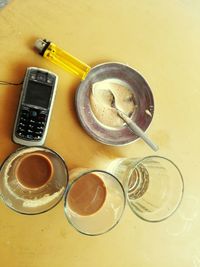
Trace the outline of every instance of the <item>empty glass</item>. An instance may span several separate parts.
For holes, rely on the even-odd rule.
[[[141,159],[129,158],[123,158],[115,160],[108,166],[108,170],[120,180],[124,187],[126,192],[128,204],[133,212],[142,219],[149,222],[159,222],[167,218],[175,212],[179,205],[182,199],[184,188],[184,184],[182,175],[178,167],[170,160],[166,158],[158,156],[150,156]]]
[[[64,199],[65,201],[64,206],[65,214],[69,222],[75,229],[81,233],[88,235],[99,235],[109,231],[118,223],[123,213],[125,206],[126,201],[125,192],[121,184],[116,177],[109,173],[105,171],[99,170],[93,170],[75,169],[71,171],[70,176],[71,183],[68,187]]]

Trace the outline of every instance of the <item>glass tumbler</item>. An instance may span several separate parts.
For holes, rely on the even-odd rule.
[[[64,208],[65,214],[70,224],[78,231],[83,234],[93,236],[102,234],[107,232],[117,225],[124,211],[126,201],[125,192],[123,187],[117,178],[111,174],[105,171],[99,170],[95,170],[75,169],[70,172],[70,177],[71,183],[69,184],[64,197]]]
[[[63,196],[68,183],[68,170],[65,161],[56,152],[49,148],[45,147],[38,147],[21,147],[11,154],[3,163],[0,170],[0,198],[8,207],[17,212],[28,215],[40,214],[49,210],[59,203]],[[43,180],[46,176],[48,179]]]
[[[182,175],[178,167],[169,159],[159,156],[149,156],[141,159],[131,158],[123,158],[114,160],[109,166],[107,170],[117,177],[123,185],[126,192],[127,201],[131,209],[137,216],[146,221],[151,222],[159,222],[164,220],[174,213],[177,209],[182,200],[184,189],[184,183]]]

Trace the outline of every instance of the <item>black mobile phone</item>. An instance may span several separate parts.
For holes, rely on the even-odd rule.
[[[56,91],[57,86],[58,76],[55,74],[47,70],[35,67],[28,67],[25,75],[20,98],[14,125],[13,136],[13,142],[20,144],[27,146],[43,145],[47,134],[49,124]]]

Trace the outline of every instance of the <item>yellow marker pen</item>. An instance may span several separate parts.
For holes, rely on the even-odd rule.
[[[45,40],[38,39],[35,44],[36,49],[38,50],[40,55],[52,62],[61,67],[67,71],[72,73],[84,80],[91,68],[91,67],[81,61],[75,57],[71,55],[62,49],[58,47],[57,46],[57,45],[51,42],[44,39]]]

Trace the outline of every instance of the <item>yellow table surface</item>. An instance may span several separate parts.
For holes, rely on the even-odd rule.
[[[48,69],[58,74],[59,84],[51,121],[45,145],[57,151],[65,160],[69,168],[80,167],[89,167],[102,168],[108,161],[118,157],[142,157],[154,153],[140,140],[125,147],[112,147],[101,144],[89,137],[79,124],[74,107],[74,94],[80,80],[38,55],[33,48],[34,41],[39,37],[49,39],[75,56],[92,66],[107,61],[115,61],[129,64],[144,76],[152,89],[155,100],[155,115],[147,134],[161,147],[157,154],[168,157],[178,165],[183,173],[185,184],[185,194],[182,204],[177,212],[166,221],[159,223],[148,223],[141,220],[127,208],[119,225],[107,234],[96,237],[87,237],[76,232],[66,221],[63,210],[63,202],[50,211],[41,215],[33,216],[20,215],[7,208],[4,203],[0,203],[0,266],[15,267],[84,267],[88,266],[105,267],[158,267],[183,267],[200,266],[200,183],[199,172],[200,168],[199,149],[200,80],[200,2],[196,0],[176,0],[172,1],[152,0],[137,1],[133,0],[103,0],[99,1],[85,0],[68,1],[64,0],[53,0],[27,1],[14,0],[0,11],[0,80],[20,82],[27,67],[34,66]],[[20,92],[20,86],[0,86],[0,163],[18,147],[10,140]]]

